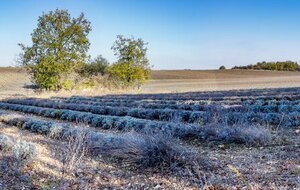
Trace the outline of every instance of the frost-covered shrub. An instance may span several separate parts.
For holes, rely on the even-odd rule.
[[[105,117],[102,121],[102,123],[101,128],[105,129],[109,129],[114,128],[114,123],[115,121],[113,117]]]
[[[83,113],[82,113],[80,118],[80,113],[75,117],[78,118],[77,121],[80,122],[80,121],[86,124],[91,124],[93,119],[95,118],[95,115],[91,115]]]
[[[96,128],[101,126],[102,120],[105,118],[101,117],[97,117],[93,118],[90,125],[91,127],[95,127]]]
[[[27,164],[31,162],[37,155],[37,150],[35,145],[31,143],[26,142],[21,140],[18,140],[14,145],[12,148],[13,153],[15,157],[20,164]]]
[[[262,112],[268,112],[266,113],[273,112],[277,112],[278,110],[278,106],[276,105],[267,105],[262,107]]]
[[[169,121],[174,122],[188,122],[189,117],[191,113],[191,111],[186,111],[182,110],[174,111],[174,110],[170,112],[171,117],[170,117]]]
[[[118,110],[116,113],[116,115],[120,116],[124,116],[127,115],[128,109],[129,108],[123,107],[122,107],[119,109]]]
[[[189,119],[189,123],[201,123],[203,125],[208,123],[211,122],[212,118],[212,115],[208,112],[203,112],[199,111],[197,112],[192,112],[190,115]]]
[[[60,125],[56,124],[52,124],[51,122],[50,126],[51,126],[49,130],[49,134],[48,132],[49,137],[54,138],[59,138],[63,136],[63,130],[64,128]]]
[[[107,158],[116,160],[123,162],[121,163],[134,164],[143,167],[170,166],[174,167],[178,165],[183,165],[190,161],[192,157],[192,151],[180,145],[172,139],[165,136],[156,135],[156,136],[143,135],[136,133],[127,133],[120,135],[108,135],[104,137],[100,134],[99,136],[95,135],[89,140],[89,145],[92,149],[94,154],[101,155]],[[195,160],[198,158],[194,157],[192,158]]]
[[[131,117],[127,117],[123,119],[127,120],[126,121],[126,123],[124,129],[126,131],[130,131],[132,130],[139,131],[145,127],[146,126],[146,122],[141,120],[136,119]]]
[[[245,114],[238,112],[231,112],[224,114],[224,116],[220,118],[221,122],[220,123],[227,125],[234,125],[238,124],[245,123],[247,119],[247,114]]]
[[[5,135],[1,135],[0,133],[0,151],[6,151],[10,150],[13,146],[13,142],[11,138]]]
[[[276,125],[283,124],[284,120],[284,115],[279,114],[275,113],[267,113],[263,119],[264,121],[270,125]]]
[[[141,108],[136,108],[129,110],[128,115],[128,116],[137,117],[138,117],[139,113],[139,109]]]
[[[173,110],[169,109],[163,109],[159,116],[159,120],[164,121],[171,121],[174,117],[175,112]]]
[[[288,115],[288,119],[287,120],[291,122],[290,126],[285,125],[288,127],[293,126],[300,126],[300,113],[298,112],[292,112],[292,113]]]
[[[241,143],[249,145],[265,145],[271,142],[271,132],[263,127],[253,126],[235,126],[217,125],[214,125],[210,126],[202,127],[199,133],[199,134],[198,138],[204,141],[215,141],[225,143]]]
[[[235,140],[250,145],[266,145],[270,143],[272,138],[271,137],[271,132],[267,129],[263,127],[252,127],[246,126],[248,127],[242,127],[237,129],[236,132]]]

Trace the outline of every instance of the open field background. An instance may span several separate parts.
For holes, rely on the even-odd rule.
[[[29,95],[33,93],[32,89],[27,88],[27,86],[31,84],[30,79],[30,78],[23,70],[12,68],[0,68],[0,98],[9,96],[14,95]]]
[[[200,91],[230,90],[233,89],[245,89],[268,88],[293,87],[300,87],[300,72],[257,71],[245,70],[209,70],[205,71],[189,70],[173,70],[165,71],[159,70],[161,71],[153,71],[152,76],[152,80],[150,81],[143,87],[142,91],[147,93],[148,92],[158,93],[163,92],[177,92]]]
[[[191,70],[160,70],[158,71],[153,71],[151,80],[149,81],[141,88],[140,93],[159,93],[178,92],[201,91],[216,91],[220,90],[243,89],[272,88],[289,87],[300,87],[300,72],[287,72],[265,71],[229,70],[209,70],[205,71]],[[29,96],[33,94],[33,90],[27,87],[31,85],[29,76],[23,71],[19,69],[4,68],[0,68],[0,97],[9,96],[15,94]]]

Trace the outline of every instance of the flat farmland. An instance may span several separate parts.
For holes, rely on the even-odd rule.
[[[222,90],[241,89],[273,88],[288,87],[300,87],[300,72],[289,72],[267,71],[236,70],[208,70],[204,71],[200,70],[159,70],[157,71],[153,71],[152,75],[152,79],[142,88],[142,92],[148,93],[177,92],[200,91],[209,91]]]
[[[33,90],[27,87],[31,85],[30,78],[26,73],[24,70],[13,68],[0,68],[0,98],[15,95],[27,95],[32,94]]]
[[[300,72],[283,72],[265,71],[225,70],[221,71],[219,70],[154,70],[152,74],[151,80],[146,83],[139,91],[141,93],[160,93],[181,92],[204,91],[232,90],[237,89],[255,89],[270,88],[293,87],[300,87]],[[30,78],[23,70],[11,68],[0,68],[0,97],[15,95],[22,95],[29,96],[33,94],[33,89],[28,88],[31,84]]]

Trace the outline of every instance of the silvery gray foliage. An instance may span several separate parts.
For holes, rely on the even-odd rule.
[[[12,149],[14,143],[13,142],[11,138],[5,135],[0,134],[0,151],[6,151],[11,150],[11,147]]]
[[[240,112],[233,111],[229,112],[218,112],[219,116],[218,118],[213,118],[214,113],[208,112],[191,112],[191,115],[188,116],[193,119],[189,119],[190,122],[201,123],[201,125],[208,124],[217,120],[222,123],[225,121],[226,124],[231,125],[239,123],[244,122],[255,124],[268,125],[274,125],[272,126],[282,125],[285,127],[291,127],[296,125],[296,123],[292,121],[290,115],[292,114],[294,118],[297,118],[300,112],[284,113],[272,112],[268,113],[248,111],[249,112]],[[119,128],[122,127],[115,124],[123,123],[119,121],[122,120],[126,117],[122,117],[107,115],[102,115],[94,114],[87,112],[72,111],[72,110],[45,108],[33,106],[28,106],[16,104],[0,103],[0,107],[4,109],[8,109],[17,111],[21,111],[27,113],[31,113],[46,117],[57,118],[68,121],[73,122],[82,122],[87,124],[91,124],[93,120],[93,126],[99,127],[110,128]],[[182,121],[180,118],[187,118],[186,112],[174,112],[169,110],[165,110],[161,112],[166,112],[172,116],[162,114],[160,118],[172,117],[172,120],[177,121]],[[132,118],[130,122],[134,122],[139,123],[144,122],[145,126],[149,122],[155,122],[136,118]],[[97,118],[98,116],[100,123],[96,124],[94,118]],[[125,128],[129,128],[128,124]],[[179,113],[180,117],[177,115]]]
[[[27,164],[33,161],[36,156],[37,156],[38,152],[36,147],[34,144],[27,142],[23,140],[16,140],[5,135],[0,134],[0,151],[11,151],[13,154],[18,164],[22,165]]]
[[[161,129],[163,131],[174,134],[175,137],[184,138],[184,135],[189,131],[191,131],[187,133],[192,133],[196,130],[197,126],[190,125],[179,123],[159,122],[141,119],[133,118],[128,116],[126,117],[110,116],[104,115],[100,115],[84,112],[74,111],[68,110],[59,110],[55,109],[21,105],[4,103],[0,103],[0,108],[12,110],[17,111],[21,111],[27,113],[35,114],[46,117],[57,118],[57,114],[50,114],[52,113],[56,113],[60,111],[60,119],[72,122],[79,122],[83,123],[88,124],[94,127],[98,127],[104,129],[116,129],[128,131],[133,130],[137,131],[141,131],[141,130],[148,127],[148,131]],[[152,126],[150,128],[147,126]]]
[[[169,108],[166,106],[163,108],[150,109],[140,108],[118,107],[98,106],[81,104],[65,103],[60,103],[52,101],[46,100],[35,99],[29,98],[31,99],[12,99],[4,101],[5,102],[13,104],[20,104],[24,105],[42,107],[46,108],[61,109],[71,110],[75,111],[90,112],[96,114],[104,115],[123,116],[129,116],[137,118],[153,120],[168,121],[189,122],[189,123],[196,120],[195,116],[196,116],[199,111],[190,111],[176,110]],[[42,110],[37,114],[44,115],[48,117],[53,117],[59,115],[58,111],[55,112]],[[72,120],[71,115],[67,116],[64,115],[63,118],[67,118],[68,120]],[[211,110],[215,110],[215,108],[209,108],[205,109],[202,109],[207,111]],[[189,120],[189,116],[193,115],[194,120]]]
[[[235,126],[219,125],[215,125],[203,127],[203,130],[199,132],[199,139],[203,140],[204,141],[216,141],[222,143],[234,143],[250,145],[266,145],[270,143],[272,138],[271,133],[269,130],[263,127],[257,126],[240,126],[242,125]]]
[[[17,140],[19,141],[15,142],[12,148],[12,151],[15,157],[21,165],[22,164],[27,164],[31,162],[37,155],[37,149],[35,145],[31,143],[26,142],[21,140]]]
[[[251,106],[246,107],[238,106],[233,106],[222,109],[212,109],[217,111],[213,111],[207,108],[206,114],[206,118],[200,117],[201,111],[189,111],[169,109],[154,109],[134,108],[106,107],[102,107],[103,111],[98,111],[99,106],[92,106],[80,104],[66,104],[54,103],[50,101],[42,101],[37,99],[21,100],[7,100],[7,102],[24,104],[29,105],[54,107],[57,108],[62,109],[62,108],[94,113],[102,113],[108,115],[124,116],[127,115],[137,118],[147,119],[151,120],[172,121],[176,122],[199,123],[199,122],[203,124],[210,123],[212,116],[216,113],[222,113],[225,117],[220,119],[224,120],[229,117],[235,112],[250,115],[265,113],[267,116],[267,113],[280,115],[281,114],[287,114],[293,112],[299,112],[300,106],[294,105],[285,105],[272,103],[268,102],[266,106],[262,100],[257,100],[255,104]],[[54,112],[50,111],[42,110],[40,115],[44,115],[50,117],[59,116],[60,112],[58,110]],[[73,120],[74,115],[70,115],[68,116],[63,116],[63,119]],[[267,121],[264,123],[273,123],[273,121]],[[86,118],[84,122],[89,122]],[[235,123],[234,120],[230,122]]]
[[[64,132],[64,127],[61,125],[55,123],[51,125],[53,126],[51,127],[49,127],[49,131],[48,133],[49,137],[53,138],[57,138],[61,137],[64,133],[63,130]]]
[[[229,126],[217,124],[209,126],[200,127],[192,126],[172,125],[171,123],[163,125],[157,122],[149,122],[145,125],[142,123],[135,122],[133,118],[128,118],[124,117],[122,121],[118,121],[117,120],[119,126],[123,125],[122,129],[125,130],[127,126],[129,128],[127,131],[130,131],[134,129],[141,134],[147,134],[149,135],[158,134],[175,137],[179,135],[182,139],[187,138],[197,138],[201,140],[208,141],[218,141],[226,143],[230,142],[241,143],[252,145],[268,143],[269,141],[267,140],[270,133],[268,130],[254,126],[247,126],[242,127],[238,126]],[[36,133],[43,134],[52,136],[55,131],[55,137],[59,137],[61,138],[69,136],[76,132],[76,128],[65,124],[58,124],[54,122],[44,121],[28,118],[17,116],[10,118],[5,117],[5,113],[4,116],[1,115],[0,119],[7,123],[13,124],[17,124],[21,127]],[[116,121],[110,120],[111,123]],[[86,129],[94,133],[90,129]],[[102,135],[104,134],[98,133]]]
[[[99,154],[107,158],[115,159],[118,161],[122,161],[122,163],[133,164],[144,167],[166,166],[170,166],[174,167],[180,165],[184,165],[192,160],[193,151],[181,146],[172,139],[164,135],[160,136],[159,134],[153,135],[144,135],[136,133],[127,133],[116,136],[114,135],[109,135],[103,136],[94,134],[90,141],[90,146],[95,154]],[[197,157],[193,157],[194,160],[197,160]]]
[[[197,159],[193,156],[191,156],[192,151],[180,145],[172,138],[164,134],[148,135],[131,132],[123,134],[116,134],[102,133],[83,128],[78,128],[65,124],[58,124],[54,122],[49,122],[16,115],[11,115],[4,112],[0,112],[0,120],[6,123],[14,124],[19,123],[23,129],[26,129],[36,133],[47,135],[53,138],[70,139],[70,137],[74,137],[83,131],[87,134],[86,143],[89,153],[95,156],[100,155],[107,158],[121,161],[129,164],[133,164],[144,167],[165,166],[175,166],[179,164],[183,165],[188,162],[190,162],[192,158]],[[36,155],[36,149],[33,144],[22,141],[18,141],[12,148],[14,154],[19,161],[23,163],[31,161]],[[42,129],[38,130],[39,125]]]
[[[240,90],[219,91],[209,92],[196,92],[178,93],[156,94],[137,94],[131,95],[125,94],[127,95],[104,95],[106,96],[91,97],[94,99],[106,100],[115,99],[134,100],[136,101],[153,99],[157,101],[160,100],[166,101],[167,100],[173,100],[182,101],[187,100],[189,101],[206,100],[208,99],[212,101],[231,100],[233,99],[233,97],[241,99],[248,99],[252,100],[254,99],[271,100],[271,101],[277,98],[285,99],[298,98],[299,100],[299,96],[300,88],[279,88],[277,89],[262,89]],[[76,98],[82,98],[81,96]]]

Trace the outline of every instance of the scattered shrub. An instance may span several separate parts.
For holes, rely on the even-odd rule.
[[[94,137],[90,143],[94,153],[102,155],[108,158],[116,159],[117,161],[121,161],[122,163],[131,164],[137,165],[141,167],[160,167],[164,166],[173,167],[183,165],[188,162],[191,162],[191,157],[192,151],[182,146],[177,143],[171,138],[164,135],[144,135],[136,133],[128,133],[120,135],[116,138],[112,136],[106,136],[104,140],[102,137]]]
[[[10,137],[3,135],[0,134],[0,151],[6,151],[11,150],[11,149],[13,146],[13,142]]]
[[[212,125],[204,127],[200,128],[203,129],[199,133],[199,138],[205,141],[215,141],[223,143],[234,143],[252,145],[266,145],[270,143],[271,141],[271,132],[263,127],[255,126],[236,126],[216,125]]]
[[[37,155],[37,150],[35,145],[31,143],[28,143],[24,141],[20,140],[18,140],[14,145],[12,148],[12,150],[17,161],[23,165],[23,164],[27,164],[31,162]]]

